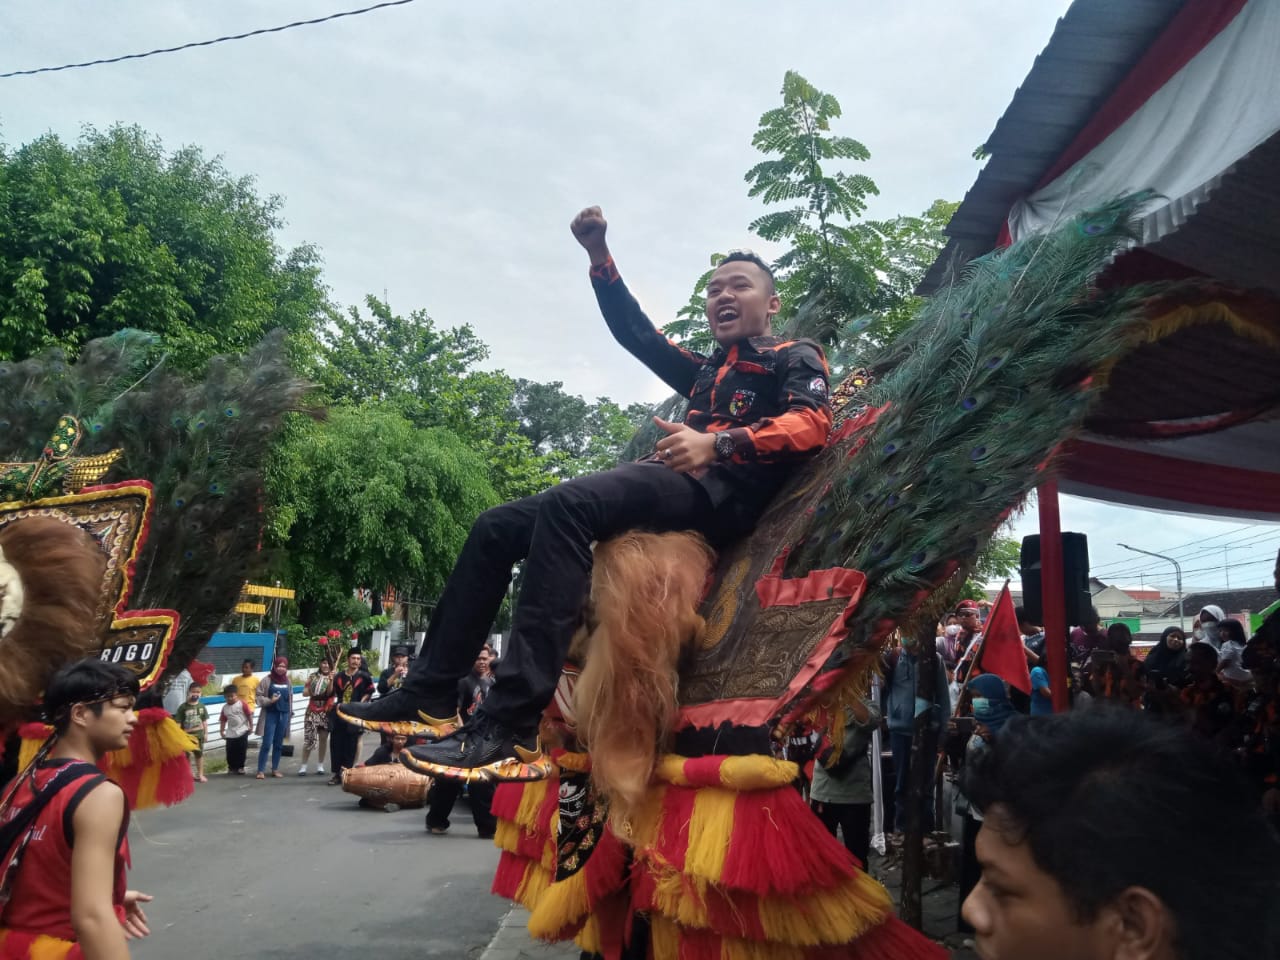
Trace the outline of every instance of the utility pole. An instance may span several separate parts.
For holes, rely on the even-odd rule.
[[[1121,543],[1120,547],[1131,551],[1150,556],[1172,563],[1175,568],[1176,578],[1176,587],[1178,595],[1179,619],[1179,628],[1185,633],[1185,616],[1183,606],[1183,589],[1182,570],[1178,561],[1168,556],[1137,548]]]

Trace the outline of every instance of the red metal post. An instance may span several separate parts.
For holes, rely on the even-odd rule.
[[[1048,667],[1054,712],[1062,712],[1068,709],[1068,687],[1067,628],[1063,590],[1064,578],[1061,530],[1057,480],[1047,480],[1039,486],[1037,494],[1040,535],[1040,553],[1042,598]]]

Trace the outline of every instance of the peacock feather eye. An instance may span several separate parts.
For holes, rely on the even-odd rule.
[[[217,481],[213,481],[208,486],[208,493],[215,495],[220,495],[226,491],[223,484]]]
[[[984,364],[985,368],[988,370],[995,370],[1002,366],[1005,358],[1000,355],[996,355],[987,359]]]
[[[980,462],[986,459],[989,454],[989,448],[985,445],[980,445],[973,448],[970,453],[970,459],[974,462]]]
[[[176,508],[180,509],[184,508],[187,504],[186,498],[180,495],[176,495],[174,498],[173,503]]]
[[[202,415],[192,422],[192,427],[197,431],[202,431],[208,427],[207,421]]]
[[[187,425],[187,419],[181,415],[176,415],[171,418],[171,425],[177,429],[184,429]]]
[[[967,396],[961,400],[960,406],[963,411],[972,411],[978,408],[980,404],[978,397],[974,396]]]
[[[223,415],[228,418],[237,418],[240,414],[240,407],[236,404],[227,404],[222,410]]]

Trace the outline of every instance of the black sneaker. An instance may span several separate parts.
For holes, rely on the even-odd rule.
[[[340,718],[356,726],[388,735],[416,736],[436,740],[455,732],[462,725],[454,707],[452,715],[448,706],[433,705],[401,688],[371,702],[342,704],[336,709]]]
[[[477,781],[528,781],[545,779],[551,774],[552,764],[542,752],[536,730],[518,731],[509,728],[480,711],[460,729],[453,734],[435,742],[408,748],[400,754],[402,762],[411,769],[427,776],[470,782]]]

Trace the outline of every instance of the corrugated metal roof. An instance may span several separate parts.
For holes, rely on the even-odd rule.
[[[917,290],[929,295],[943,283],[949,270],[991,250],[1013,203],[1030,191],[1183,5],[1183,0],[1076,0],[1057,24],[1055,31],[985,144],[990,157],[945,230],[951,239]]]

